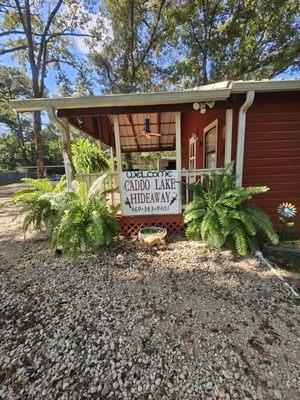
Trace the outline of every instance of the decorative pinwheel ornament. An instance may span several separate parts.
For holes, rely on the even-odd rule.
[[[294,222],[289,220],[292,218],[297,214],[297,210],[295,206],[293,204],[285,202],[280,204],[279,205],[277,209],[277,214],[278,212],[279,216],[280,223],[289,228],[293,227],[294,226]]]
[[[295,216],[297,212],[297,210],[295,206],[293,204],[289,203],[281,203],[278,207],[277,211],[279,215],[285,218],[291,218]]]

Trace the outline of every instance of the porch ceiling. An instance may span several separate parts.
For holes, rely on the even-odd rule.
[[[119,115],[120,139],[122,152],[133,152],[156,151],[175,150],[175,112],[153,112],[151,113],[137,113],[123,114]],[[113,121],[113,115],[109,115],[103,116],[99,115],[97,116],[71,117],[67,118],[72,125],[105,144],[111,147],[115,147]],[[144,137],[145,119],[150,118],[150,126],[151,132],[162,135],[160,136],[153,136],[150,138]]]
[[[119,116],[121,148],[123,152],[136,152],[166,150],[171,150],[175,149],[175,113],[169,112],[165,112],[161,113],[133,114],[121,115]],[[144,136],[145,122],[145,118],[150,118],[150,124],[151,132],[159,134],[162,136],[152,136],[148,138]],[[113,123],[112,116],[110,116],[111,125]]]

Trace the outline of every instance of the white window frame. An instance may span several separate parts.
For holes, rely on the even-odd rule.
[[[216,141],[215,145],[216,147],[215,168],[217,168],[218,147],[218,119],[216,119],[208,125],[203,129],[203,167],[204,169],[208,169],[205,164],[206,160],[205,156],[205,152],[206,142],[205,144],[206,138],[206,133],[212,129],[212,128],[216,128]]]
[[[197,147],[197,138],[196,134],[193,134],[191,138],[189,140],[189,169],[188,167],[189,171],[191,168],[190,166],[192,160],[194,163],[194,168],[191,169],[196,169],[196,165]],[[193,156],[191,156],[192,150],[193,147]]]
[[[194,132],[189,140],[189,159],[188,170],[196,170],[197,168],[197,143],[198,139],[196,134]],[[194,183],[196,181],[196,177],[195,173],[193,174],[188,173],[188,184]],[[191,161],[193,162],[194,166],[195,167],[191,168]],[[193,156],[191,156],[192,151],[191,151],[193,148]]]

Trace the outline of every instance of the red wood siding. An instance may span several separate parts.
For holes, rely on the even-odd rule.
[[[224,162],[225,142],[222,136],[222,131],[225,125],[226,115],[226,110],[222,109],[217,110],[208,110],[205,114],[201,114],[200,111],[183,111],[182,116],[182,168],[188,169],[189,165],[189,140],[195,132],[199,140],[196,152],[196,167],[199,169],[203,168],[203,132],[204,128],[218,118],[218,138],[217,161],[217,167],[223,166]]]
[[[243,179],[243,185],[266,185],[270,187],[270,191],[256,199],[255,203],[263,208],[271,217],[276,225],[278,225],[278,218],[276,214],[277,205],[281,202],[286,201],[291,202],[296,205],[300,213],[300,93],[290,92],[280,93],[256,94],[253,106],[247,111]],[[300,215],[298,212],[295,229],[300,232]]]

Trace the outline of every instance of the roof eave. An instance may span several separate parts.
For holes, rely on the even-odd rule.
[[[300,90],[300,80],[271,80],[269,81],[239,81],[231,82],[230,87],[230,91],[232,94],[239,93],[244,93],[250,90],[257,92],[268,92],[285,91],[289,91]]]
[[[51,108],[58,109],[73,109],[77,108],[112,107],[137,106],[142,106],[166,104],[175,104],[199,102],[222,101],[228,99],[230,95],[230,90],[227,89],[219,90],[195,90],[176,92],[146,93],[148,94],[132,94],[110,95],[100,96],[78,97],[52,98],[31,99],[23,100],[12,100],[11,102],[12,108],[19,112],[37,111],[44,110]]]

